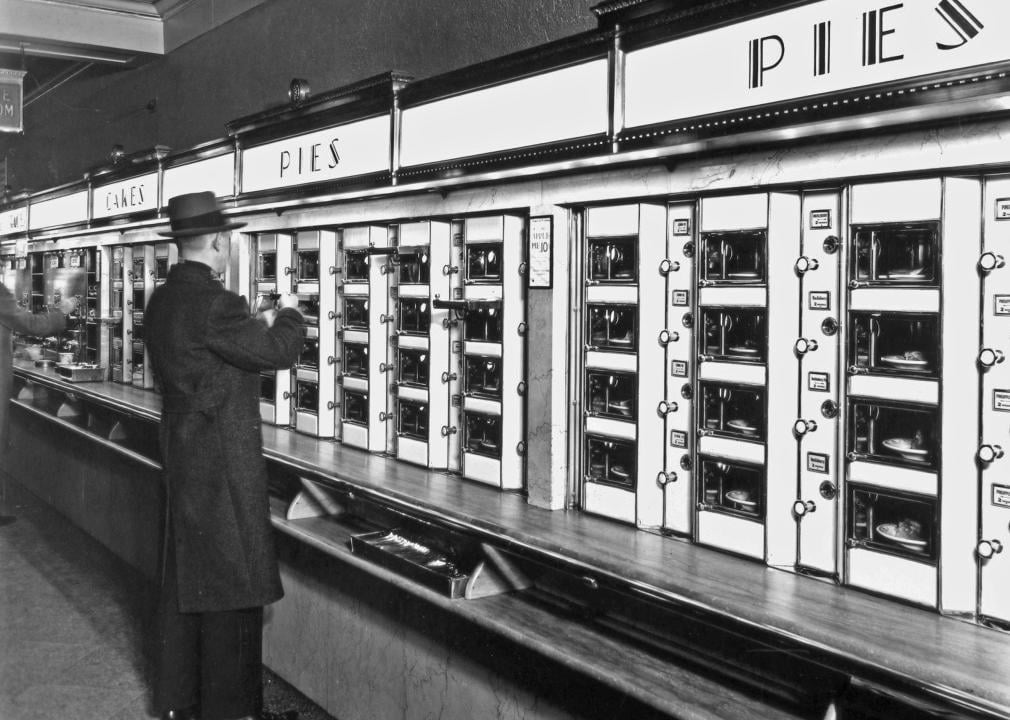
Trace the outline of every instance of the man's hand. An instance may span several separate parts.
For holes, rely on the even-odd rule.
[[[287,308],[298,310],[299,308],[299,302],[297,294],[281,294],[277,302],[277,306],[282,309]]]

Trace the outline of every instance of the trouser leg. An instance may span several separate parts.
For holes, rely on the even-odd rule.
[[[175,560],[170,542],[166,557],[156,625],[157,636],[155,646],[156,679],[154,685],[154,707],[159,714],[171,709],[183,709],[195,705],[199,698],[200,666],[200,636],[201,620],[199,614],[179,612]]]
[[[263,608],[257,607],[239,610],[203,613],[201,628],[201,660],[202,672],[200,700],[202,720],[230,720],[260,713],[262,701],[262,632]]]

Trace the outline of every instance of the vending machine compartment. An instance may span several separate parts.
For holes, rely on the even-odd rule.
[[[767,356],[767,326],[765,309],[753,308],[705,307],[701,309],[703,334],[700,339],[702,354],[714,360],[764,364]]]
[[[637,345],[637,307],[633,305],[587,304],[588,328],[587,332],[591,349],[612,352],[635,352]]]
[[[699,455],[698,462],[701,482],[698,487],[698,496],[699,509],[752,519],[763,520],[765,512],[764,504],[765,494],[765,472],[763,467],[717,458]]]
[[[342,329],[360,330],[367,331],[369,315],[368,314],[369,302],[367,297],[346,296],[344,300],[344,308]]]
[[[466,243],[465,262],[466,272],[465,281],[470,284],[500,284],[502,280],[502,267],[503,255],[501,242],[481,242],[477,243]]]
[[[763,387],[754,387],[704,381],[700,383],[700,433],[731,438],[744,441],[761,442],[765,441],[766,416],[765,391]]]
[[[399,247],[395,256],[395,261],[397,265],[397,279],[400,284],[417,284],[426,285],[430,283],[430,253],[428,247]]]
[[[299,311],[302,315],[304,325],[318,327],[320,315],[320,308],[319,295],[314,293],[309,293],[299,292],[297,294]]]
[[[851,282],[855,285],[897,285],[923,287],[935,287],[939,285],[940,230],[938,221],[915,223],[890,223],[852,226],[851,269]]]
[[[637,453],[635,443],[608,437],[587,434],[585,456],[587,465],[585,480],[591,482],[605,484],[633,491],[637,484]]]
[[[307,282],[312,283],[318,283],[320,279],[319,254],[318,243],[313,247],[306,248],[302,246],[295,248],[296,276],[296,282],[299,283]],[[300,244],[305,241],[300,235],[298,239]]]
[[[397,331],[402,334],[420,336],[426,336],[429,332],[431,321],[431,307],[427,298],[407,297],[400,297],[397,302],[398,310],[396,318],[397,324]]]
[[[848,451],[850,460],[863,460],[921,470],[937,471],[939,467],[940,431],[938,407],[893,403],[876,399],[850,398],[849,403]]]
[[[353,390],[344,387],[343,396],[343,402],[341,406],[342,413],[341,418],[343,422],[351,423],[359,425],[367,425],[369,397],[367,391]]]
[[[343,375],[346,377],[367,379],[369,370],[368,362],[369,350],[368,345],[363,343],[345,342],[343,345]]]
[[[889,312],[851,312],[850,317],[850,370],[855,373],[908,376],[918,378],[939,378],[940,321],[938,315]]]
[[[463,442],[466,452],[497,459],[501,457],[502,420],[500,416],[470,411],[464,411],[464,431]]]
[[[464,335],[465,340],[475,342],[501,343],[503,336],[503,323],[501,303],[496,301],[483,302],[467,301],[465,310]]]
[[[272,372],[260,372],[260,400],[266,402],[273,403],[276,393],[276,374]]]
[[[397,433],[399,437],[409,438],[423,442],[428,441],[428,427],[429,423],[428,406],[426,402],[411,400],[400,398],[397,402],[398,406],[397,421]]]
[[[320,360],[318,331],[311,333],[307,332],[306,336],[303,340],[303,345],[296,363],[299,368],[305,368],[315,370],[319,370]],[[306,328],[306,332],[315,328]]]
[[[613,284],[636,284],[638,279],[637,245],[638,236],[623,237],[588,238],[588,284],[615,283]]]
[[[427,388],[429,380],[429,356],[427,350],[408,348],[399,348],[397,352],[397,380],[399,384],[410,387]]]
[[[861,548],[931,563],[935,563],[937,559],[937,543],[939,528],[937,499],[850,483],[848,489],[846,528],[846,544],[851,548]]]
[[[713,232],[703,233],[700,240],[704,262],[700,267],[700,281],[702,285],[713,284],[763,284],[767,278],[766,255],[767,238],[765,230],[739,230],[727,232]]]
[[[312,379],[300,377],[296,376],[294,382],[295,387],[294,398],[295,411],[305,412],[316,415],[319,410],[319,386],[318,382]]]
[[[367,284],[369,279],[370,257],[367,248],[357,248],[345,250],[344,281],[350,283],[358,283]]]
[[[488,356],[474,355],[465,355],[464,390],[466,395],[496,399],[502,399],[502,377],[501,358]]]
[[[587,371],[586,387],[588,412],[590,416],[633,422],[637,420],[638,377],[634,374],[591,369]]]

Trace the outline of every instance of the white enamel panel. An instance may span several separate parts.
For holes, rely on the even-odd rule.
[[[704,436],[698,439],[698,452],[702,454],[743,461],[754,464],[763,465],[765,461],[765,448],[763,444],[745,442],[728,438],[709,436]]]
[[[937,404],[939,399],[939,386],[936,381],[863,375],[856,375],[849,378],[849,386],[850,394],[858,396],[874,397],[933,405]]]
[[[463,473],[467,478],[498,487],[502,487],[501,462],[496,459],[463,451]]]
[[[499,401],[471,396],[466,396],[464,399],[464,406],[466,410],[490,415],[498,416],[502,416],[502,403]]]
[[[608,418],[594,417],[591,416],[586,419],[586,431],[588,433],[633,441],[636,439],[636,427],[634,423],[620,421]]]
[[[866,462],[854,461],[849,466],[849,480],[853,482],[867,484],[895,490],[900,490],[924,495],[937,496],[938,478],[936,473],[932,472]]]
[[[464,342],[464,353],[467,355],[476,355],[492,357],[502,357],[502,348],[501,344],[493,343],[470,341]]]
[[[766,303],[766,290],[762,287],[706,287],[698,290],[698,304],[704,306],[755,307],[764,307]]]
[[[715,512],[701,511],[697,517],[697,539],[699,543],[758,559],[763,561],[765,554],[765,531],[764,524]]]
[[[429,286],[420,284],[399,284],[397,288],[399,296],[405,298],[424,298],[429,296]]]
[[[234,195],[234,179],[235,153],[228,153],[223,155],[165,169],[163,179],[162,202],[167,206],[169,199],[178,195],[192,192],[211,191],[219,198]]]
[[[314,413],[299,411],[295,411],[295,425],[297,431],[308,435],[317,436],[320,427],[318,416]]]
[[[343,387],[349,390],[364,392],[368,392],[369,385],[367,378],[345,376],[343,379]]]
[[[471,284],[464,287],[464,298],[468,300],[487,301],[501,301],[503,297],[503,290],[501,285],[483,285]]]
[[[358,330],[345,330],[343,333],[343,342],[348,343],[367,344],[368,340],[368,331]]]
[[[397,394],[400,399],[424,402],[428,401],[428,390],[425,388],[415,387],[404,385],[399,385],[397,388]]]
[[[761,386],[765,384],[765,367],[761,365],[751,365],[721,362],[704,362],[699,364],[698,369],[699,379]]]
[[[932,289],[882,288],[862,288],[851,291],[849,310],[861,311],[870,310],[905,312],[932,313],[940,312],[940,294],[938,290]]]
[[[397,458],[404,461],[424,466],[428,466],[428,444],[413,438],[407,438],[402,436],[397,438]]]
[[[608,237],[634,235],[639,235],[639,205],[624,205],[622,206],[594,207],[587,210],[586,231],[587,237]]]
[[[636,304],[638,300],[638,288],[635,286],[590,286],[586,288],[586,303]]]
[[[932,566],[862,549],[851,549],[848,554],[848,581],[851,585],[934,608],[937,603],[937,570]]]
[[[938,220],[941,215],[941,182],[938,178],[854,185],[851,190],[851,222],[856,224],[927,220]]]
[[[701,202],[701,232],[765,228],[768,224],[768,196],[764,194],[704,198]]]
[[[404,223],[399,226],[398,241],[398,246],[404,247],[423,246],[429,245],[431,240],[431,226],[429,222],[425,221],[420,222]]]
[[[342,442],[357,448],[368,449],[368,429],[360,425],[344,422],[341,427],[342,438]]]
[[[584,486],[584,510],[591,513],[597,514],[628,523],[634,523],[636,516],[635,507],[636,503],[635,494],[627,490],[600,484],[587,482]]]
[[[594,351],[590,351],[586,353],[586,366],[590,369],[601,369],[625,372],[636,372],[638,360],[636,355],[628,354],[611,353]]]
[[[88,217],[88,209],[89,195],[87,191],[82,191],[52,199],[31,203],[29,215],[29,231],[39,230],[49,227],[82,222],[86,221]]]
[[[399,347],[403,349],[409,349],[424,350],[428,349],[429,343],[429,338],[424,336],[404,335],[400,335],[398,338]]]

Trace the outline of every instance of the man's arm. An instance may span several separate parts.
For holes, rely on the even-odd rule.
[[[227,362],[247,370],[264,370],[290,367],[296,360],[302,348],[304,340],[301,314],[291,307],[279,310],[271,327],[250,315],[247,303],[240,297],[231,293],[219,295],[208,312],[207,341],[208,347]]]
[[[54,312],[34,314],[22,308],[18,307],[13,297],[7,289],[0,290],[0,323],[16,332],[34,336],[45,336],[58,334],[66,328],[66,316],[60,312]]]

